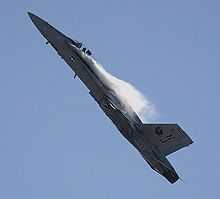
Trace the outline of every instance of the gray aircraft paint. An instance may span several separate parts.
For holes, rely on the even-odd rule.
[[[168,155],[180,149],[193,143],[190,137],[176,124],[144,124],[132,108],[123,98],[115,88],[113,83],[106,72],[101,66],[97,64],[95,60],[85,54],[85,52],[82,52],[78,44],[50,25],[46,22],[35,15],[28,13],[34,23],[38,29],[47,40],[55,49],[57,52],[65,61],[88,88],[90,94],[96,101],[104,112],[112,121],[121,133],[140,153],[149,165],[157,172],[166,178],[170,183],[174,183],[180,178],[166,157]]]

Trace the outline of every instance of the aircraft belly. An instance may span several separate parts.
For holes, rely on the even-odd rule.
[[[109,104],[108,105],[108,101],[106,101],[106,97],[99,99],[95,99],[98,103],[101,108],[107,116],[110,119],[125,138],[130,141],[133,136],[134,132],[130,123],[126,117],[116,108]]]
[[[102,85],[100,81],[96,78],[92,72],[88,70],[88,66],[83,63],[80,59],[75,53],[70,51],[71,50],[65,50],[64,48],[63,52],[60,52],[58,53],[70,67],[75,73],[77,77],[81,80],[90,91],[95,92],[96,92],[102,88]]]

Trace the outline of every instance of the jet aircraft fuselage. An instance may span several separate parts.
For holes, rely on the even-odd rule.
[[[179,149],[192,143],[192,141],[182,129],[177,124],[144,124],[129,104],[125,104],[123,100],[114,89],[111,83],[111,81],[105,73],[105,72],[101,65],[100,67],[91,55],[91,51],[85,48],[82,43],[72,39],[66,36],[42,19],[32,13],[28,13],[32,21],[47,41],[46,43],[52,45],[59,55],[70,67],[78,78],[83,82],[88,89],[90,94],[95,100],[103,111],[111,120],[124,137],[136,148],[151,167],[154,170],[165,177],[169,182],[173,183],[180,179],[178,175],[166,157],[166,156]]]

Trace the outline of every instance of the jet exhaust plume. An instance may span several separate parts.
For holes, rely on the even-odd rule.
[[[98,75],[100,79],[104,82],[111,87],[111,88],[121,100],[122,101],[124,106],[126,107],[130,106],[137,114],[143,122],[148,122],[154,120],[157,114],[156,111],[155,106],[139,91],[131,84],[116,77],[106,71],[101,64],[97,63],[95,60],[90,57],[87,57],[89,63],[95,67],[93,68]],[[128,112],[129,112],[130,108],[127,108]]]

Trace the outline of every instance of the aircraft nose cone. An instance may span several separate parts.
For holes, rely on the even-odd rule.
[[[44,34],[47,30],[49,28],[49,24],[39,17],[30,12],[28,12],[28,14],[34,24],[43,35],[44,35]]]
[[[42,19],[34,14],[30,12],[27,12],[31,20],[36,27],[44,37],[47,41],[48,42],[56,49],[57,49],[63,44],[65,39],[66,39],[66,36],[62,33],[56,29],[47,22]]]
[[[40,32],[46,39],[48,41],[52,44],[57,45],[58,43],[62,43],[63,40],[65,40],[66,36],[62,33],[56,29],[47,22],[42,19],[36,15],[30,12],[27,12],[33,23],[37,28]]]
[[[27,12],[27,13],[33,22],[33,19],[35,15],[30,12]]]
[[[40,22],[41,20],[39,17],[30,12],[28,12],[28,14],[34,24],[37,25],[37,22]]]

